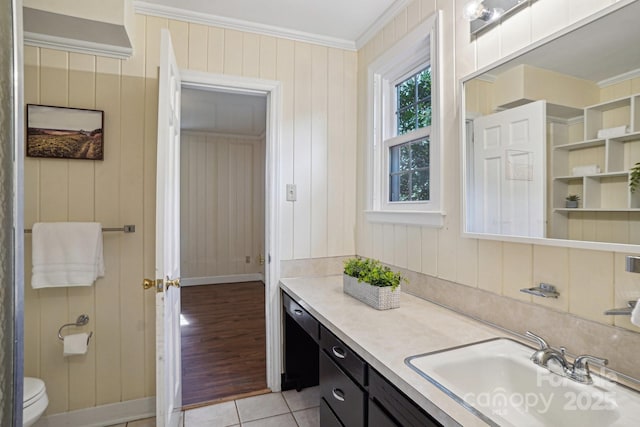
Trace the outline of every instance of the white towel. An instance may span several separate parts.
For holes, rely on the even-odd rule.
[[[100,223],[35,223],[32,230],[32,262],[33,266],[31,284],[34,289],[46,287],[89,286],[99,277],[104,275],[102,228]]]
[[[63,356],[82,355],[87,353],[88,345],[89,333],[78,333],[64,336],[64,343]]]
[[[631,319],[631,323],[635,325],[640,327],[640,299],[639,299],[636,304],[633,310],[632,309]]]

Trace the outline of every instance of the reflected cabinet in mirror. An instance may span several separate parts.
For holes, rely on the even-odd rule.
[[[463,79],[464,143],[463,147],[465,232],[472,234],[612,243],[628,245],[640,245],[640,188],[632,192],[633,168],[640,158],[640,1],[633,1],[602,12],[589,22],[576,24],[573,29],[552,39],[537,43],[534,47]]]

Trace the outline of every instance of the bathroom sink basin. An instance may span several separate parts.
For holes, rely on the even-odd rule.
[[[534,349],[509,339],[500,338],[436,352],[408,357],[404,362],[423,377],[438,387],[463,406],[489,424],[495,426],[631,426],[640,424],[640,394],[615,382],[593,374],[593,385],[581,384],[536,365],[529,359]]]

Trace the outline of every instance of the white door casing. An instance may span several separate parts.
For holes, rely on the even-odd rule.
[[[471,224],[471,232],[533,237],[544,237],[546,224],[545,188],[546,166],[546,102],[538,101],[492,114],[479,117],[474,120],[472,204],[469,208]]]
[[[180,294],[179,286],[180,270],[180,108],[181,85],[180,72],[174,54],[169,31],[163,28],[161,35],[158,112],[156,195],[156,278],[158,290],[156,297],[156,426],[161,427],[177,427],[181,419],[181,389]]]
[[[283,194],[280,188],[279,171],[279,141],[281,133],[282,107],[281,85],[279,81],[218,74],[189,70],[182,70],[181,75],[183,88],[224,91],[242,94],[263,94],[267,96],[267,126],[265,138],[265,224],[265,269],[264,273],[265,287],[266,347],[267,369],[267,387],[275,392],[280,391],[280,385],[282,369],[281,340],[281,305],[279,285],[280,270],[279,247],[279,204]]]

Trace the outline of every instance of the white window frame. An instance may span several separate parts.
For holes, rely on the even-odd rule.
[[[436,227],[443,227],[445,213],[442,209],[442,108],[441,39],[440,30],[441,12],[437,11],[385,52],[368,67],[368,101],[367,178],[367,208],[364,213],[367,221],[374,222],[412,224]],[[389,147],[429,136],[430,162],[429,169],[430,201],[389,202]],[[432,119],[431,126],[396,136],[396,92],[395,85],[427,66],[431,66],[431,97]]]

